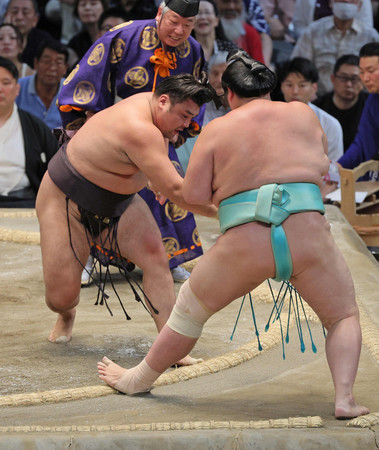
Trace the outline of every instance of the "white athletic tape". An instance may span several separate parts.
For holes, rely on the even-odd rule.
[[[185,336],[193,338],[199,338],[201,335],[203,327],[206,322],[214,313],[207,308],[194,294],[190,286],[189,280],[187,280],[181,288],[175,305],[167,322],[167,326],[174,331]]]

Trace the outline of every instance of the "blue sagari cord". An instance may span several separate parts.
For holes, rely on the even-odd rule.
[[[317,353],[317,348],[314,342],[308,319],[305,310],[302,298],[293,285],[287,281],[283,281],[277,295],[274,294],[270,280],[267,280],[274,303],[273,309],[272,309],[265,328],[266,333],[270,327],[270,323],[274,323],[277,319],[279,321],[282,339],[283,360],[285,357],[285,353],[284,342],[289,343],[289,330],[291,309],[295,315],[295,321],[300,343],[300,349],[303,354],[305,351],[305,345],[303,335],[303,329],[301,323],[301,314],[303,315],[308,329],[313,353]],[[288,306],[287,330],[285,340],[283,333],[283,327],[281,319],[281,315],[287,295],[289,295]],[[250,307],[252,314],[255,331],[257,338],[259,351],[263,350],[259,337],[260,336],[257,325],[256,320],[251,293],[249,292]],[[247,293],[242,300],[230,340],[233,339],[242,309]],[[322,327],[324,335],[324,338],[326,336],[324,327]]]

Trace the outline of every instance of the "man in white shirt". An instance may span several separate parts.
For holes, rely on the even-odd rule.
[[[10,60],[0,57],[0,207],[34,207],[37,192],[48,163],[58,148],[57,141],[47,126],[35,116],[17,108],[15,101],[20,89],[18,82],[18,71],[16,67]]]
[[[320,122],[328,141],[328,155],[330,160],[334,162],[338,160],[343,155],[343,135],[342,128],[338,120],[310,102],[316,97],[318,75],[316,67],[307,59],[299,57],[285,63],[279,68],[278,73],[282,93],[286,102],[299,101],[307,104],[316,114]]]
[[[350,0],[348,3],[343,0],[331,0],[331,6],[333,11],[333,15],[322,18],[310,24],[306,29],[298,40],[290,57],[302,57],[307,58],[315,64],[319,74],[318,95],[322,95],[332,90],[333,86],[331,82],[331,77],[336,60],[341,56],[345,54],[358,54],[361,47],[368,42],[379,42],[379,33],[372,27],[356,19],[361,5],[361,0]]]

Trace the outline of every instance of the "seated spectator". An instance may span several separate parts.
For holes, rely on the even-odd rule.
[[[220,51],[229,51],[233,49],[237,49],[237,45],[226,38],[221,22],[220,24],[218,8],[214,0],[201,0],[199,4],[199,9],[192,34],[201,45],[204,53],[205,60],[208,61],[212,56]]]
[[[272,60],[273,50],[273,44],[270,32],[270,27],[266,20],[263,10],[261,6],[261,1],[257,0],[243,0],[243,5],[246,16],[246,22],[253,26],[257,30],[260,35],[262,44],[262,49],[264,58],[269,64]]]
[[[34,208],[36,195],[43,176],[47,168],[47,164],[58,149],[57,141],[47,126],[35,116],[18,108],[15,102],[19,89],[18,80],[18,71],[13,62],[0,56],[0,88],[1,92],[0,107],[0,207],[5,208]]]
[[[60,41],[65,44],[76,34],[80,32],[81,28],[81,23],[79,19],[73,17],[74,4],[75,0],[50,0],[46,3],[44,12],[47,19],[54,23],[59,23],[61,28]]]
[[[355,55],[344,55],[337,60],[335,65],[333,74],[331,78],[334,90],[315,100],[313,103],[337,119],[340,123],[343,129],[344,151],[350,146],[354,139],[358,128],[358,124],[368,95],[363,89],[363,85],[359,76],[360,72],[359,67],[359,57]]]
[[[11,60],[16,66],[20,77],[23,77],[31,75],[35,72],[32,68],[25,63],[21,62],[22,46],[22,36],[18,28],[13,25],[9,23],[0,25],[0,56]]]
[[[270,28],[270,34],[273,45],[272,64],[276,66],[290,59],[291,52],[296,41],[294,35],[292,21],[296,0],[260,0],[261,5],[264,13],[264,16]]]
[[[98,38],[99,29],[98,28],[98,21],[103,11],[107,9],[108,5],[107,0],[75,0],[74,9],[74,16],[78,17],[82,24],[83,28],[81,31],[70,39],[68,46],[73,51],[73,55],[70,55],[70,67],[72,62],[80,60],[84,56],[87,51]]]
[[[50,34],[47,31],[37,28],[37,24],[39,19],[39,12],[36,0],[9,0],[8,6],[5,15],[3,22],[15,25],[21,33],[23,40],[23,44],[22,61],[32,67],[33,67],[36,50],[41,42],[52,38]]]
[[[238,46],[246,51],[250,56],[259,61],[265,62],[262,50],[262,44],[260,36],[257,30],[252,26],[246,22],[242,0],[217,0],[217,4],[220,14],[221,22],[227,38]]]
[[[42,43],[39,47],[34,62],[36,72],[34,75],[20,79],[20,92],[16,102],[19,107],[33,114],[42,120],[51,129],[61,127],[61,119],[56,102],[63,83],[63,78],[67,71],[68,67],[68,52],[66,47],[58,41],[53,40]]]
[[[103,12],[100,16],[98,23],[98,37],[101,37],[112,28],[120,24],[128,21],[129,19],[128,13],[122,8],[116,7],[112,7],[103,11]]]
[[[304,58],[298,57],[283,64],[278,70],[278,78],[283,95],[286,102],[299,101],[309,105],[309,106],[316,114],[320,122],[328,141],[328,156],[330,160],[334,162],[338,160],[343,153],[343,134],[341,126],[337,119],[336,119],[318,107],[311,103],[317,90],[318,73],[316,68],[312,62]]]
[[[358,54],[361,47],[367,42],[379,42],[379,33],[373,28],[355,19],[361,5],[361,0],[350,0],[349,4],[342,0],[332,0],[332,4],[333,15],[322,18],[310,24],[298,40],[292,53],[291,58],[300,56],[311,60],[315,65],[319,73],[318,96],[322,95],[332,90],[333,86],[331,81],[331,77],[336,60],[344,54]]]
[[[379,154],[379,123],[378,119],[379,115],[379,43],[368,43],[361,48],[359,57],[360,77],[365,87],[370,94],[364,107],[354,141],[342,157],[337,161],[343,168],[353,169],[363,162],[373,159],[377,159]],[[367,174],[364,179],[369,179],[373,181],[379,181],[379,174],[377,172]]]
[[[294,32],[296,39],[300,37],[307,27],[314,21],[324,17],[330,16],[333,14],[331,6],[330,0],[296,0],[292,21]],[[359,10],[356,17],[358,20],[370,27],[373,27],[373,10],[371,4],[371,0],[362,0],[362,5]]]

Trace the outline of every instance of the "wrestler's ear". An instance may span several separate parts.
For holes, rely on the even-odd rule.
[[[168,106],[169,106],[170,102],[169,96],[166,94],[162,94],[159,98],[159,105],[161,109],[163,109]]]

